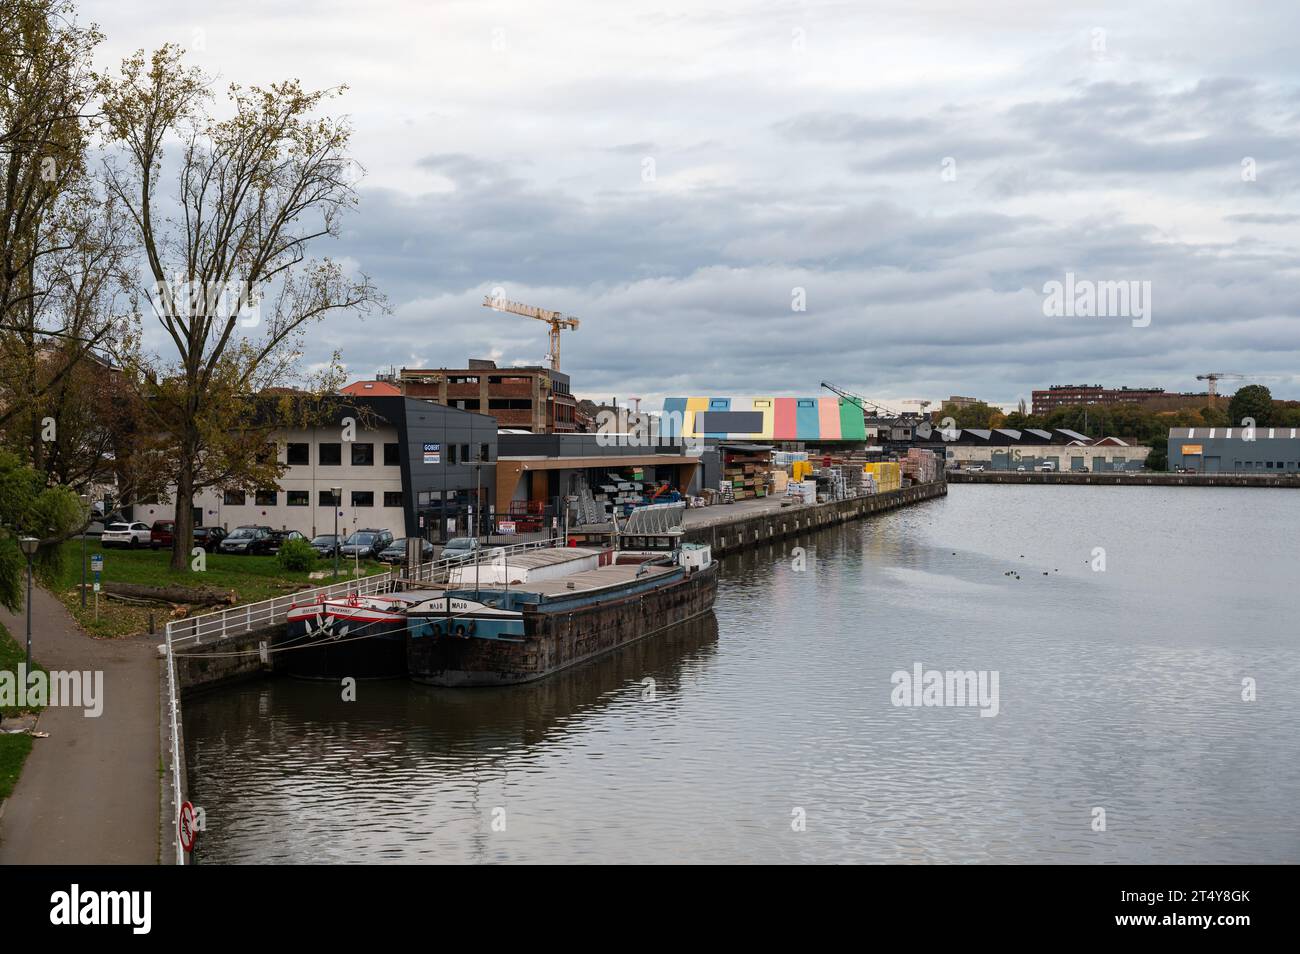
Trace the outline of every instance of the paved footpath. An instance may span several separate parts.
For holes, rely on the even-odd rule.
[[[99,640],[87,636],[60,602],[41,588],[33,593],[33,657],[48,670],[103,671],[103,712],[98,718],[85,718],[82,708],[48,707],[40,714],[38,729],[50,737],[36,740],[0,821],[0,864],[157,864],[159,832],[159,693],[157,637]],[[19,644],[25,643],[25,609],[15,615],[0,607],[0,620]]]

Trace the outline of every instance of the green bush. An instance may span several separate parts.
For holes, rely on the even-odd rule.
[[[309,571],[315,568],[317,561],[317,554],[307,541],[294,539],[285,542],[279,550],[277,558],[280,567],[287,571]]]

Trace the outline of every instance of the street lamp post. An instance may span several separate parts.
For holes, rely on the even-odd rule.
[[[86,590],[87,586],[87,551],[86,537],[88,529],[88,525],[82,529],[81,538],[82,547],[81,562],[82,579],[81,584],[81,605],[84,610],[87,604]],[[87,494],[80,494],[80,499],[86,510],[86,518],[88,522],[91,511],[91,497]]]
[[[29,672],[32,664],[32,559],[39,545],[39,539],[29,536],[25,536],[19,539],[20,548],[27,561],[26,631],[26,664]]]
[[[339,574],[340,549],[340,543],[338,533],[338,517],[341,501],[342,487],[332,487],[331,489],[334,501],[334,577],[336,581]]]

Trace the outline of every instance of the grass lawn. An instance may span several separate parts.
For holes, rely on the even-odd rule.
[[[24,734],[0,734],[0,803],[8,797],[16,783],[33,741],[30,735]],[[0,669],[17,673],[17,667],[25,658],[25,649],[12,639],[4,627],[0,625]],[[3,707],[3,715],[7,717],[28,711],[11,707]]]
[[[254,602],[306,589],[331,584],[333,578],[311,580],[308,573],[282,570],[275,557],[206,554],[206,570],[173,572],[169,566],[170,552],[166,550],[105,548],[96,541],[87,541],[87,581],[94,582],[89,567],[89,555],[99,553],[105,558],[101,581],[161,586],[174,585],[213,588],[234,593],[238,603]],[[100,593],[98,621],[94,613],[94,594],[87,592],[87,607],[82,610],[79,593],[82,548],[79,540],[63,544],[63,568],[59,578],[45,582],[69,609],[87,631],[100,636],[118,636],[147,631],[149,614],[152,610],[159,632],[170,616],[170,605],[139,606],[117,602]],[[364,560],[361,565],[362,576],[390,569],[387,565]],[[339,580],[348,579],[353,563],[343,560]],[[317,569],[332,570],[332,561],[321,561]]]

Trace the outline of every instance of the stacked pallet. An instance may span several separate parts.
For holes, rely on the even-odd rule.
[[[729,451],[724,453],[722,479],[723,485],[730,484],[736,500],[749,499],[766,495],[766,472],[770,465],[770,455],[765,453]]]
[[[877,492],[882,493],[890,492],[901,488],[902,471],[899,462],[895,461],[877,461],[864,464],[864,470],[873,477],[877,488]]]
[[[843,463],[834,465],[833,469],[840,474],[845,496],[853,496],[858,495],[864,473],[862,464],[853,464]]]
[[[937,480],[939,476],[939,459],[934,452],[916,448],[910,448],[906,457],[900,461],[902,474],[914,483],[927,483]]]

